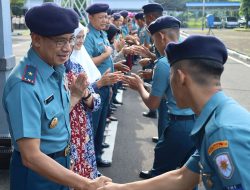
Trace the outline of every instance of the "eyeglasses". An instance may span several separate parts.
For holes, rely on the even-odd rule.
[[[70,46],[74,46],[75,44],[75,38],[74,37],[69,39],[70,40],[65,39],[61,38],[63,39],[56,39],[52,37],[45,37],[53,41],[56,45],[56,47],[60,48],[65,47],[68,42]]]

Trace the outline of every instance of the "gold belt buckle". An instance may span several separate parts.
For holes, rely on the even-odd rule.
[[[64,151],[65,158],[69,153],[70,149],[70,146],[68,144]]]

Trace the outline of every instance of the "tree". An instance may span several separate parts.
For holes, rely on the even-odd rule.
[[[25,0],[11,0],[10,4],[11,6],[11,10],[13,15],[19,15],[19,16],[23,14],[23,9],[22,9],[25,2]]]
[[[23,5],[25,1],[26,0],[11,0],[10,4],[13,5]]]
[[[176,1],[170,0],[155,0],[155,2],[161,4],[164,8],[166,10],[179,10],[177,11],[181,10],[181,11],[185,10],[185,3],[188,1],[184,0],[174,0]]]
[[[240,14],[244,16],[246,21],[246,26],[248,29],[248,22],[250,19],[250,0],[241,0],[240,13]]]

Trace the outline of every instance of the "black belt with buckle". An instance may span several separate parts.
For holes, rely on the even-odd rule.
[[[169,120],[174,121],[179,121],[190,120],[194,120],[195,119],[195,115],[179,115],[169,114]]]
[[[61,157],[65,157],[69,155],[70,150],[70,146],[68,144],[67,147],[64,149],[60,151],[49,154],[46,155],[54,159]]]

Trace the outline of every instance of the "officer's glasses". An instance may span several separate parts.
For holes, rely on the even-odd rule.
[[[49,39],[53,41],[56,45],[56,47],[61,48],[66,46],[68,42],[70,46],[74,46],[75,44],[75,37],[68,39],[70,40],[65,39],[61,38],[63,39],[56,39],[52,37],[46,37]]]

